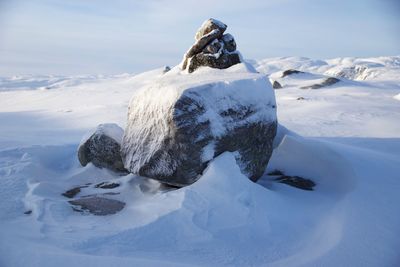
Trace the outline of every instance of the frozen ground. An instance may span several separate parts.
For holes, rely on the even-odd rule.
[[[0,266],[269,266],[400,266],[400,260],[400,103],[400,57],[360,58],[333,59],[324,61],[290,57],[268,59],[252,62],[257,70],[272,77],[279,77],[281,71],[292,68],[311,73],[293,75],[285,78],[283,89],[276,90],[279,122],[291,131],[282,130],[267,171],[279,169],[290,175],[298,175],[312,179],[317,184],[314,191],[305,191],[275,182],[267,175],[254,185],[240,173],[231,153],[223,154],[212,163],[198,182],[183,189],[167,191],[156,182],[132,175],[120,176],[96,168],[90,164],[84,168],[79,165],[76,156],[77,145],[86,132],[100,123],[111,122],[125,126],[128,102],[135,91],[162,73],[160,69],[137,75],[66,77],[16,77],[0,79]],[[122,185],[109,191],[121,193],[112,197],[127,202],[126,207],[118,214],[103,217],[74,212],[61,194],[72,187],[102,181],[116,181]],[[331,86],[315,90],[303,90],[298,87],[326,76],[340,77],[341,81]],[[79,195],[99,192],[88,186]]]

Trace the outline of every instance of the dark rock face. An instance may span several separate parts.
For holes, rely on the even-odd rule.
[[[243,172],[249,174],[250,181],[257,181],[263,174],[273,150],[272,144],[273,142],[273,138],[276,135],[277,123],[262,123],[260,122],[236,128],[225,136],[217,140],[216,145],[216,150],[215,155],[219,155],[226,151],[238,151],[239,155],[239,161]]]
[[[78,194],[81,192],[81,187],[77,187],[73,188],[69,190],[65,191],[67,192],[62,193],[62,195],[68,198],[73,198]]]
[[[315,184],[312,180],[308,179],[298,176],[282,176],[278,178],[277,177],[276,181],[304,190],[311,191],[313,191],[313,186],[314,188]]]
[[[96,129],[94,133],[79,146],[78,151],[78,157],[80,162],[82,166],[86,166],[90,161],[96,166],[102,168],[107,168],[114,171],[119,172],[126,172],[126,171],[122,162],[120,151],[121,149],[121,141],[123,133],[123,129],[115,124],[100,124]]]
[[[164,66],[163,73],[164,74],[170,71],[172,69],[168,66]]]
[[[225,49],[229,52],[234,52],[236,49],[236,43],[233,36],[230,34],[225,34],[222,36],[222,40],[224,44]]]
[[[272,85],[274,89],[279,89],[283,88],[281,84],[277,81],[273,81],[273,84]]]
[[[339,79],[332,77],[328,77],[330,78],[326,78],[322,83],[310,85],[308,86],[304,86],[300,88],[302,89],[317,89],[328,86],[332,85],[340,81]]]
[[[74,210],[80,212],[87,211],[95,215],[101,216],[114,214],[120,211],[125,207],[125,203],[118,200],[111,199],[95,196],[88,197],[67,201],[72,205]]]
[[[95,184],[95,188],[110,189],[116,188],[120,186],[120,184],[119,183],[107,182],[103,182],[101,183],[100,183],[96,185]]]
[[[233,65],[240,63],[240,59],[238,54],[234,53],[230,54],[223,54],[217,58],[214,56],[210,54],[198,53],[200,54],[195,55],[190,61],[188,69],[189,72],[192,72],[201,66],[206,66],[214,68],[223,69],[225,69]]]
[[[182,66],[182,69],[188,69],[189,74],[194,71],[199,67],[206,66],[213,68],[224,69],[241,62],[239,53],[236,50],[236,42],[231,34],[223,34],[227,28],[227,25],[214,19],[210,19],[205,21],[194,37],[196,41],[188,51],[186,52]]]

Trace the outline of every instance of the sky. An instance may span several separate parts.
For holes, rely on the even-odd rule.
[[[168,65],[173,66],[179,63],[187,49],[193,44],[195,33],[203,21],[211,17],[218,19],[228,25],[227,31],[234,36],[239,50],[246,59],[262,59],[271,57],[302,56],[317,59],[325,59],[339,57],[364,57],[400,55],[400,0],[247,0],[243,1],[189,0],[184,1],[168,0],[22,0],[0,0],[0,76],[27,75],[70,75],[136,73]]]

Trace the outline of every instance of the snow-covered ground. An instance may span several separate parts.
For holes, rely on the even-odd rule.
[[[135,92],[163,72],[162,68],[137,75],[62,77],[22,77],[0,78],[0,266],[270,266],[400,266],[400,88],[400,56],[372,58],[343,58],[322,61],[295,57],[266,59],[252,62],[257,70],[275,79],[286,69],[296,69],[307,73],[291,75],[282,79],[283,88],[276,90],[279,123],[289,129],[281,128],[267,172],[278,169],[288,174],[309,178],[316,183],[315,191],[305,191],[276,182],[266,174],[256,185],[241,174],[232,154],[225,153],[212,162],[200,180],[192,185],[178,190],[167,190],[156,182],[132,175],[120,176],[90,164],[85,167],[79,165],[76,154],[78,144],[87,131],[102,123],[110,122],[125,126],[129,100]],[[114,215],[96,216],[73,211],[62,193],[75,186],[99,183],[103,181],[117,182],[121,185],[106,192],[119,194],[113,197],[128,203],[122,211]],[[325,77],[336,77],[342,80],[334,85],[314,90],[299,88],[305,84],[313,83]],[[81,190],[80,195],[98,193],[100,189],[91,185]]]

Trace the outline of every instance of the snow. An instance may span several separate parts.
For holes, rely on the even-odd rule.
[[[1,78],[0,86],[0,266],[156,266],[399,266],[400,194],[400,102],[399,57],[355,58],[320,60],[290,57],[251,61],[261,74],[248,72],[253,66],[244,64],[221,71],[202,68],[192,74],[163,73],[163,68],[138,75],[59,77],[69,83],[62,84],[50,77],[27,77]],[[183,89],[206,80],[243,85],[235,79],[239,72],[249,78],[245,85],[269,80],[259,78],[262,74],[271,75],[291,68],[298,69],[312,74],[290,78],[290,86],[275,91],[279,125],[274,151],[266,172],[278,169],[289,175],[297,175],[311,179],[316,183],[314,191],[305,191],[276,182],[266,174],[256,185],[241,174],[232,153],[225,153],[210,163],[200,180],[190,186],[176,190],[165,188],[155,181],[132,175],[120,176],[89,164],[82,168],[77,160],[76,149],[83,135],[89,130],[104,122],[111,122],[125,127],[128,102],[132,95],[154,84],[154,79],[179,84]],[[76,196],[100,193],[93,185],[104,181],[120,183],[119,187],[106,191],[117,193],[108,197],[127,202],[126,207],[117,214],[103,217],[74,212],[61,194],[76,186],[93,183]],[[364,77],[348,77],[334,86],[313,90],[300,90],[301,83],[329,75],[326,71],[366,65],[369,75]],[[176,89],[160,92],[159,103],[176,96]],[[206,159],[213,150],[211,145],[202,152]],[[244,89],[238,98],[248,98]],[[188,76],[194,79],[186,83]]]

